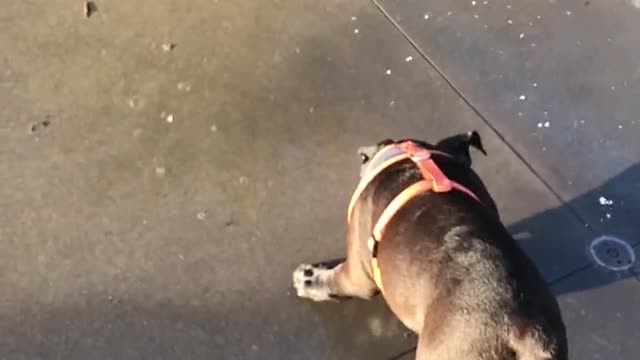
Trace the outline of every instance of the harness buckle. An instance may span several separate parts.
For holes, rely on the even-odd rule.
[[[378,245],[378,241],[374,238],[373,234],[368,240],[367,242],[367,246],[372,255],[373,259],[377,257]]]

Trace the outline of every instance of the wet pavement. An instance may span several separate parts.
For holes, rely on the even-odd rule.
[[[572,359],[634,359],[639,349],[640,268],[637,264],[620,271],[607,270],[591,257],[590,242],[601,235],[617,236],[640,252],[636,215],[640,209],[639,122],[639,9],[634,1],[474,1],[455,2],[407,0],[301,2],[284,0],[254,2],[145,0],[130,2],[95,1],[97,12],[85,19],[83,1],[58,0],[43,2],[5,2],[0,5],[0,225],[0,359],[390,359],[411,349],[415,341],[379,300],[317,305],[295,298],[290,285],[291,272],[298,263],[340,257],[344,252],[345,211],[358,175],[357,147],[388,137],[417,137],[429,140],[472,129],[479,130],[490,155],[474,154],[475,166],[495,198],[505,222],[544,273],[558,295],[568,327]],[[603,249],[606,264],[624,263],[623,248]]]

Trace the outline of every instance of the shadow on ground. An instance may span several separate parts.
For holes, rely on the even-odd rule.
[[[601,212],[600,223],[589,223],[581,219],[582,224],[593,237],[581,238],[576,236],[576,221],[567,222],[559,213],[567,211],[566,206],[547,210],[508,226],[510,233],[524,235],[525,239],[519,239],[520,244],[542,269],[568,262],[575,262],[577,266],[574,271],[554,279],[546,279],[553,283],[562,282],[553,289],[559,295],[601,287],[615,281],[634,276],[631,271],[612,272],[595,264],[590,254],[589,247],[593,239],[603,235],[618,237],[626,241],[630,246],[638,245],[637,239],[627,237],[638,232],[638,225],[633,219],[634,214],[638,214],[640,209],[633,205],[640,203],[627,197],[637,195],[640,185],[640,164],[636,164],[619,174],[600,186],[568,202],[568,207],[575,210],[589,207]],[[593,278],[580,277],[580,283],[566,278],[572,274],[592,267],[599,268],[606,275]],[[580,218],[580,211],[572,211],[576,218]],[[604,202],[612,201],[611,204],[600,204],[601,197]]]

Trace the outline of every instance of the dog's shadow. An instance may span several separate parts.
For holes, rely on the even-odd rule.
[[[589,248],[594,239],[604,235],[613,236],[623,240],[637,249],[639,228],[635,216],[640,213],[640,164],[635,164],[599,186],[575,198],[561,206],[543,211],[507,226],[510,232],[517,236],[525,234],[524,238],[519,238],[518,242],[536,263],[557,295],[587,290],[604,286],[610,283],[637,275],[633,267],[622,271],[612,272],[596,264],[590,253]],[[602,276],[589,276],[583,271],[593,269],[611,274]]]

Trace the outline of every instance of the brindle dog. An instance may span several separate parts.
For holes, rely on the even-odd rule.
[[[502,223],[495,204],[478,175],[471,168],[470,146],[485,153],[479,134],[474,131],[443,139],[434,145],[418,140],[410,140],[422,147],[446,153],[451,156],[435,153],[431,157],[447,178],[460,184],[475,194],[479,201],[461,191],[427,192],[408,201],[390,220],[376,250],[376,256],[384,287],[383,296],[390,308],[405,325],[419,336],[416,360],[567,360],[568,352],[565,327],[557,301],[535,265],[521,249]],[[367,244],[375,224],[383,211],[396,196],[409,186],[424,178],[412,160],[408,159],[391,165],[371,180],[355,201],[347,235],[347,260],[333,267],[322,264],[302,264],[293,272],[293,282],[299,296],[317,301],[354,297],[369,299],[380,291],[374,280],[371,246]],[[368,171],[371,159],[385,146],[406,141],[385,140],[375,145],[358,149],[362,159],[361,176]]]

